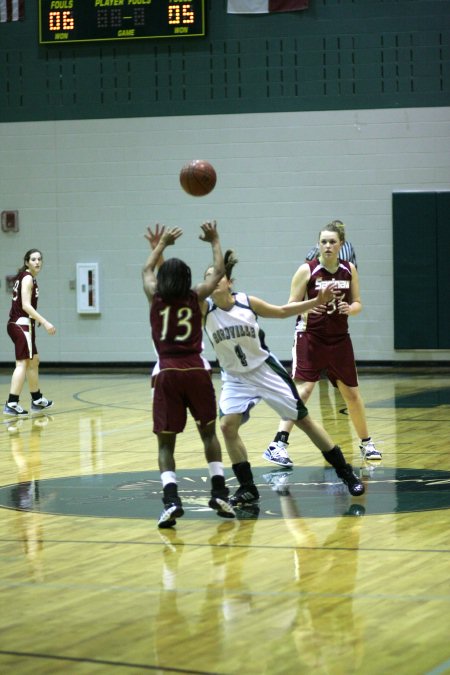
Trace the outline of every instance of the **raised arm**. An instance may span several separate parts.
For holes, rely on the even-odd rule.
[[[195,289],[201,302],[211,294],[220,280],[225,274],[225,269],[224,262],[219,235],[217,228],[216,221],[202,223],[201,228],[203,232],[199,237],[202,241],[209,242],[212,248],[213,256],[212,272],[206,276],[204,280],[197,285]]]
[[[149,225],[147,228],[147,233],[144,234],[144,236],[148,241],[150,245],[152,250],[154,250],[158,244],[162,236],[165,231],[165,226],[158,223],[156,223],[154,231]],[[164,262],[163,255],[161,254],[157,263],[156,270],[158,269],[160,265]]]
[[[164,225],[159,231],[159,225],[157,225],[154,233],[148,227],[148,234],[144,235],[152,246],[152,250],[142,270],[143,289],[150,303],[155,293],[157,281],[155,271],[161,264],[163,252],[167,246],[172,245],[183,233],[180,228],[170,228],[166,230]]]

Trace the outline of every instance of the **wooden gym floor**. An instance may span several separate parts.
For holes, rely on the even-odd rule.
[[[180,488],[186,512],[174,531],[159,531],[155,523],[162,508],[155,439],[151,431],[151,404],[148,375],[42,375],[41,390],[56,403],[48,413],[20,420],[2,416],[0,430],[0,545],[1,555],[0,674],[7,675],[174,673],[222,674],[382,674],[433,675],[450,672],[449,612],[450,608],[450,375],[362,375],[361,384],[371,433],[385,456],[379,466],[364,465],[343,402],[325,381],[316,388],[308,407],[313,417],[322,422],[366,481],[367,492],[361,499],[351,498],[307,438],[296,429],[291,436],[290,453],[297,466],[286,476],[260,457],[277,428],[278,418],[263,404],[258,405],[242,431],[261,493],[260,508],[241,512],[235,521],[222,520],[207,508],[209,484],[200,442],[192,420],[178,440],[176,455]],[[227,480],[232,490],[237,486],[224,453]],[[276,479],[289,482],[278,492],[272,488]],[[6,396],[10,374],[0,376]]]

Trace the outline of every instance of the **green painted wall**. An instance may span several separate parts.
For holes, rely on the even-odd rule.
[[[450,289],[450,273],[448,265],[448,254],[450,250],[450,192],[402,192],[393,194],[393,242],[394,266],[394,349],[450,349],[450,315],[448,297]]]
[[[168,39],[40,47],[38,43],[37,0],[27,0],[25,22],[0,25],[0,121],[15,121],[234,113],[437,106],[450,105],[450,0],[311,0],[309,10],[283,14],[242,16],[226,14],[226,0],[207,0],[208,34],[207,38]]]

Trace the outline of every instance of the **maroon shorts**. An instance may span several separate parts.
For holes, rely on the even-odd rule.
[[[37,354],[37,350],[35,340],[35,332],[32,326],[23,325],[19,325],[13,322],[8,322],[7,329],[8,334],[13,342],[15,347],[15,356],[16,360],[24,360],[33,358],[33,356]]]
[[[336,387],[338,380],[350,387],[358,387],[358,379],[351,339],[348,334],[341,336],[327,336],[326,341],[321,337],[311,333],[296,333],[293,354],[292,377],[296,380],[300,379],[309,382],[317,382],[320,378],[321,372],[325,371],[330,382]]]
[[[184,370],[174,369],[166,369],[159,372],[154,379],[153,418],[153,432],[157,434],[163,432],[180,433],[184,430],[187,419],[187,410],[189,410],[195,421],[202,428],[217,418],[216,396],[209,371],[202,368],[193,368]]]

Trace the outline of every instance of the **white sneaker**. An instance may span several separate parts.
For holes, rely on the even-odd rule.
[[[293,467],[293,461],[289,457],[286,448],[287,448],[287,444],[280,441],[276,442],[272,442],[267,449],[263,454],[262,457],[270,462],[278,465],[285,468],[288,467]]]
[[[382,453],[376,449],[375,445],[372,440],[366,442],[362,442],[359,446],[361,453],[363,459],[369,461],[378,461],[382,459]]]
[[[28,411],[23,409],[18,403],[10,402],[11,403],[6,402],[3,410],[3,414],[13,416],[20,417],[28,415]]]
[[[31,405],[31,409],[34,411],[40,411],[47,408],[52,407],[54,401],[48,400],[45,397],[41,396],[41,398],[36,400],[32,400]]]

